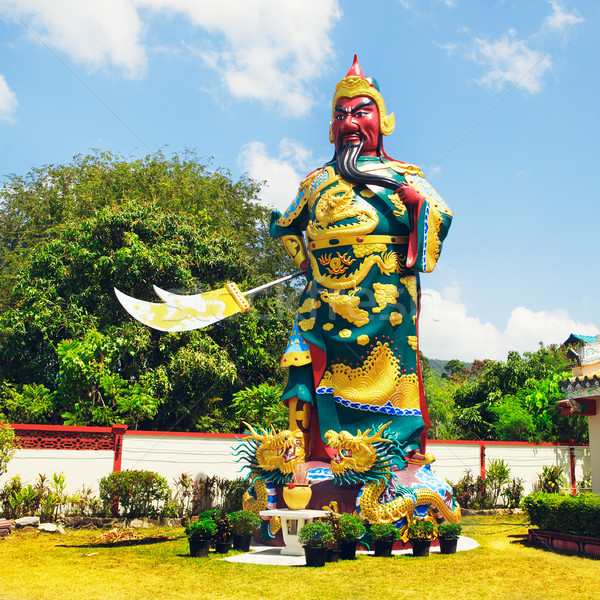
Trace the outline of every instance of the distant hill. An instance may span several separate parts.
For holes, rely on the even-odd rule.
[[[440,375],[444,374],[444,366],[448,363],[450,359],[436,359],[428,358],[430,368],[434,371]],[[471,369],[472,363],[460,361],[465,365],[466,369]]]

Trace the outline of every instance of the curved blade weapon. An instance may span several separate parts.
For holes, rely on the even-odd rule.
[[[116,288],[114,290],[118,300],[131,316],[148,326],[161,331],[170,332],[188,331],[205,327],[238,313],[248,312],[251,308],[247,298],[260,293],[273,286],[288,281],[305,274],[305,271],[299,271],[245,292],[240,291],[237,285],[232,282],[226,284],[224,288],[193,295],[179,295],[166,291],[154,286],[154,291],[164,302],[154,303],[139,300],[125,294]]]

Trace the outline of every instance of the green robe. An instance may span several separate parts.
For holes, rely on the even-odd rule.
[[[271,236],[305,235],[310,259],[307,288],[301,296],[296,321],[281,365],[290,367],[290,376],[282,400],[295,396],[317,407],[321,437],[330,429],[356,434],[357,430],[376,429],[390,421],[385,437],[395,442],[398,467],[409,450],[422,451],[421,436],[429,425],[418,358],[418,318],[420,298],[419,273],[433,271],[452,218],[450,210],[424,178],[418,168],[401,162],[361,156],[358,160],[359,169],[411,184],[425,199],[414,225],[410,245],[417,262],[407,269],[406,259],[409,248],[409,217],[407,209],[391,191],[380,187],[349,184],[338,175],[333,162],[309,175],[302,183],[297,197],[283,215],[276,211],[271,215]]]

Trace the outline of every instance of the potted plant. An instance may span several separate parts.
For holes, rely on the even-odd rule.
[[[365,535],[366,529],[362,518],[357,515],[353,515],[345,513],[340,516],[338,524],[338,540],[340,544],[340,558],[344,560],[354,560],[356,557],[356,548],[359,539]]]
[[[261,520],[259,516],[252,512],[243,510],[233,512],[228,515],[233,535],[233,545],[234,549],[248,552],[254,531],[261,525]]]
[[[438,526],[438,536],[440,547],[440,553],[445,554],[452,554],[456,552],[458,539],[462,531],[462,526],[457,523],[443,523]]]
[[[298,536],[299,541],[304,547],[307,566],[322,567],[326,561],[328,547],[335,542],[331,524],[321,521],[316,521],[305,524],[300,530]]]
[[[371,525],[369,532],[370,533],[370,537],[374,542],[374,556],[379,557],[387,557],[391,556],[394,542],[400,538],[400,532],[394,524],[375,523]]]
[[[304,464],[296,467],[292,475],[291,481],[283,485],[283,499],[290,510],[302,510],[306,508],[312,496],[312,491],[310,487],[310,483],[307,472],[309,468]]]
[[[429,556],[430,545],[432,540],[437,536],[437,526],[431,521],[419,519],[408,526],[407,533],[408,538],[412,546],[413,556]]]
[[[232,535],[231,537],[232,528],[227,513],[223,510],[213,511],[213,517],[217,530],[215,537],[215,549],[217,553],[225,554],[231,549],[232,541]]]
[[[209,517],[205,517],[195,522],[186,524],[185,533],[188,538],[190,549],[190,555],[197,557],[204,557],[208,556],[211,542],[214,537],[217,533],[217,527],[214,521]]]

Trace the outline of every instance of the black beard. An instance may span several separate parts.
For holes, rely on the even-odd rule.
[[[392,179],[373,173],[367,173],[359,170],[357,166],[357,160],[361,153],[364,143],[364,138],[357,144],[346,143],[337,153],[335,157],[337,169],[340,175],[347,181],[354,184],[370,184],[380,186],[394,191],[398,188],[400,184]]]

